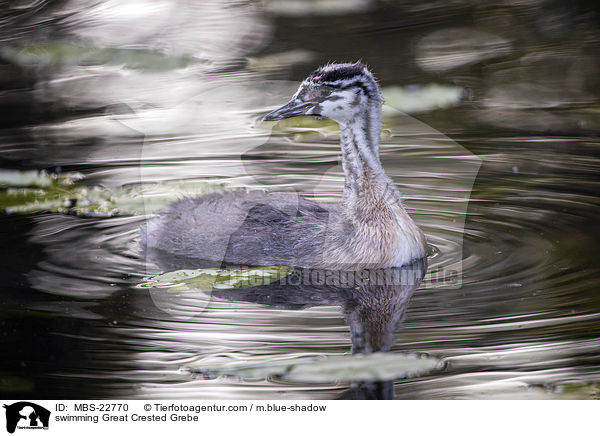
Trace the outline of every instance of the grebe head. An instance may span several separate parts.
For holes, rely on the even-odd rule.
[[[360,62],[355,63],[329,64],[317,69],[308,77],[304,80],[290,101],[283,106],[271,112],[264,117],[263,121],[274,121],[297,116],[308,115],[326,117],[343,124],[349,124],[358,117],[363,116],[366,111],[380,111],[381,101],[381,96],[379,88],[374,78],[365,65]]]

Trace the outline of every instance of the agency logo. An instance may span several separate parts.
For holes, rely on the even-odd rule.
[[[4,405],[6,416],[6,428],[9,433],[14,433],[16,429],[48,429],[50,416],[51,412],[43,407],[31,402],[22,401],[8,405]]]

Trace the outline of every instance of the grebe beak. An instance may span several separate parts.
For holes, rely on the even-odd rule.
[[[287,118],[304,115],[306,114],[308,110],[315,106],[315,102],[304,102],[302,101],[292,100],[287,103],[279,108],[271,112],[264,116],[263,121],[275,121]]]

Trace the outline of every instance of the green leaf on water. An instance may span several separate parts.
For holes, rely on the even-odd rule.
[[[598,399],[600,399],[600,381],[591,381],[589,382],[569,382],[561,384],[556,387],[555,392],[564,398]]]
[[[394,112],[390,108],[407,113],[422,112],[450,107],[459,104],[462,98],[463,92],[463,88],[459,87],[439,84],[434,83],[421,86],[410,86],[406,87],[398,86],[383,87],[382,92],[385,104],[383,111],[384,116],[393,116]]]
[[[431,357],[394,353],[375,353],[364,355],[360,354],[329,357],[307,357],[292,359],[276,359],[259,362],[229,363],[213,366],[195,365],[189,368],[190,372],[203,375],[210,378],[215,377],[233,377],[245,379],[259,379],[269,377],[279,377],[290,381],[320,383],[327,383],[361,381],[383,381],[414,376],[426,373],[436,368],[439,364],[439,360]]]
[[[264,266],[266,267],[226,268],[221,269],[211,268],[192,270],[177,270],[152,277],[138,286],[148,288],[166,288],[168,292],[176,293],[187,292],[209,292],[217,290],[239,289],[266,285],[279,280],[292,272],[294,268],[286,266]]]
[[[59,175],[36,170],[26,171],[0,169],[0,210],[9,213],[31,213],[45,211],[64,213],[74,213],[84,216],[111,216],[119,214],[144,214],[155,213],[176,200],[185,196],[193,196],[222,191],[223,187],[212,183],[192,181],[131,185],[112,190],[99,186],[88,187],[78,182],[84,177],[78,173],[67,173]]]
[[[194,64],[197,60],[189,56],[173,56],[158,51],[136,48],[122,48],[100,47],[72,41],[64,40],[60,41],[35,41],[10,44],[4,44],[0,49],[0,54],[14,63],[22,65],[47,65],[70,66],[78,65],[82,66],[105,65],[105,64],[123,66],[127,68],[154,71],[160,71],[184,68]]]

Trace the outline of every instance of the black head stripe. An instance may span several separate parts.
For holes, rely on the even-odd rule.
[[[352,64],[348,63],[342,64],[332,64],[319,68],[310,75],[310,79],[316,82],[329,83],[338,81],[351,79],[357,76],[364,75],[367,70],[365,65],[359,62]]]
[[[339,80],[348,80],[364,74],[367,69],[366,69],[365,65],[360,62],[356,62],[355,64],[331,64],[320,68],[311,74],[311,78],[315,79],[320,82],[336,82]]]
[[[365,65],[360,62],[355,63],[335,64],[329,64],[316,70],[309,76],[308,80],[313,84],[319,86],[325,86],[337,89],[355,89],[368,97],[380,99],[380,95],[379,88],[374,78]]]

